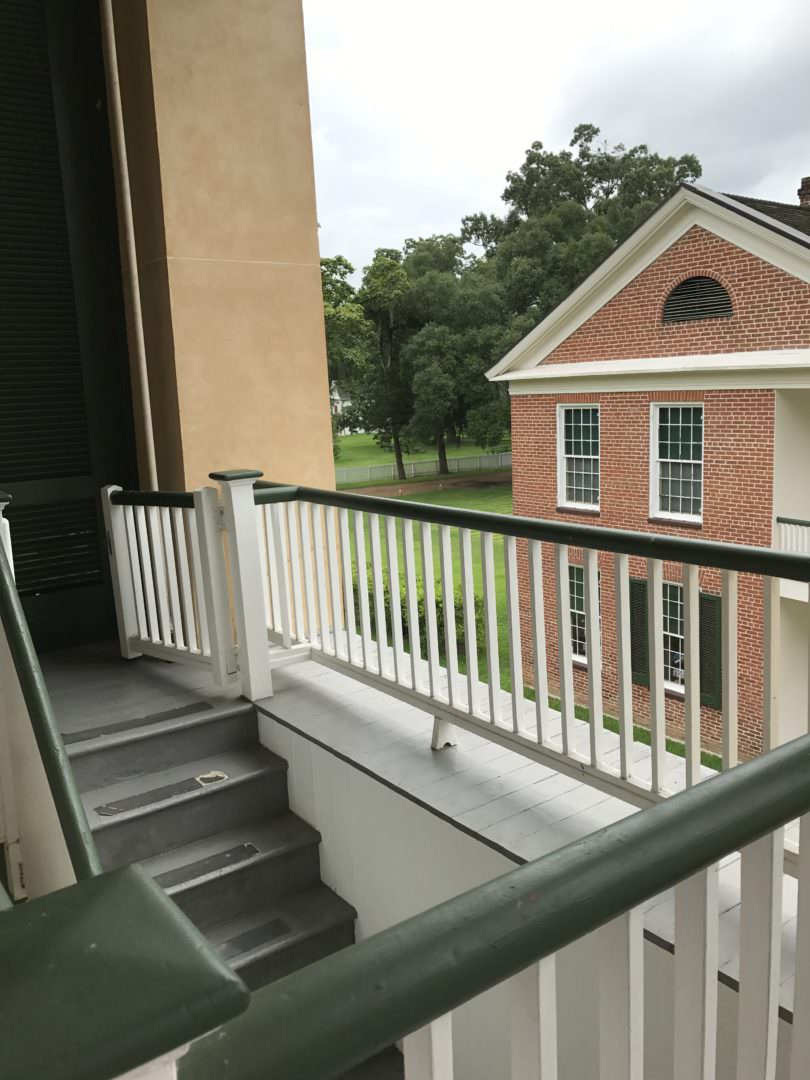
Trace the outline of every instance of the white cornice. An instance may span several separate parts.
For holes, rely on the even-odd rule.
[[[728,198],[703,189],[680,188],[573,292],[486,374],[492,381],[511,381],[517,371],[536,368],[554,349],[691,228],[698,225],[803,281],[810,282],[810,249],[795,242],[802,235],[786,226],[775,232],[768,224],[771,219]]]
[[[568,393],[622,392],[651,389],[710,389],[733,388],[786,389],[810,389],[810,349],[663,357],[556,364],[512,372],[509,377],[509,387],[511,395]]]

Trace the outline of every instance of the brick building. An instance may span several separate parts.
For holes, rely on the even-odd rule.
[[[489,373],[490,379],[508,382],[512,403],[514,511],[521,515],[762,546],[783,546],[810,551],[810,179],[803,180],[798,206],[722,194],[685,184]],[[738,584],[739,748],[743,756],[761,750],[763,690],[763,580],[741,574]],[[807,699],[807,589],[782,582],[780,597],[781,699],[799,707],[781,714],[781,738],[794,737]],[[700,629],[701,721],[705,746],[717,745],[721,729],[723,647],[719,572],[700,569]],[[675,736],[683,731],[684,633],[682,566],[663,565],[664,659],[668,727]],[[643,723],[649,715],[648,585],[643,560],[630,559],[631,641],[634,718]],[[613,557],[603,551],[598,558],[605,709],[616,715],[618,691]],[[587,701],[587,646],[582,552],[569,551],[570,638],[576,700]],[[548,682],[553,693],[559,686],[559,646],[554,606],[547,605]],[[544,560],[546,595],[554,595],[554,559]],[[525,677],[533,681],[531,654],[524,652]],[[521,595],[528,596],[527,567],[523,559]],[[527,609],[523,609],[524,641],[531,641]]]

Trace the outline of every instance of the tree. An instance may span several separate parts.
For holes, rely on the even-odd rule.
[[[576,127],[568,149],[557,152],[547,151],[541,142],[533,142],[518,170],[508,172],[503,197],[507,209],[503,217],[478,213],[465,218],[461,226],[463,240],[482,249],[483,258],[491,264],[504,290],[504,298],[513,315],[529,314],[536,323],[559,303],[680,183],[699,178],[702,166],[694,155],[662,157],[643,144],[628,149],[624,144],[608,145],[595,125],[583,124]]]
[[[321,258],[321,272],[328,367],[330,381],[336,381],[343,389],[362,379],[370,364],[374,346],[374,328],[365,317],[362,306],[358,303],[356,290],[349,279],[355,268],[344,256]]]

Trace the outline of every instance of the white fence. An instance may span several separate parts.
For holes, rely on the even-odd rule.
[[[190,493],[160,495],[163,505],[154,505],[154,497],[146,493],[140,505],[138,493],[119,494],[121,489],[114,486],[103,489],[102,497],[122,654],[129,658],[144,654],[175,661],[197,663],[211,667],[214,680],[224,685],[235,672],[235,648],[225,567],[220,510],[215,489],[206,488]]]
[[[336,484],[357,484],[369,482],[395,482],[399,479],[395,463],[371,466],[336,467]],[[450,473],[485,471],[512,468],[512,456],[511,452],[455,458],[448,458],[448,466]],[[404,462],[405,477],[410,479],[422,476],[436,476],[439,472],[439,460]]]
[[[775,546],[779,550],[801,554],[810,555],[810,522],[802,520],[776,517]]]

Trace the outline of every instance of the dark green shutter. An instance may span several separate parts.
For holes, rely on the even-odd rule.
[[[721,599],[719,595],[700,593],[700,678],[701,704],[718,709],[722,708],[722,638]]]
[[[634,683],[649,687],[649,658],[647,582],[642,579],[630,579],[630,626],[632,679]]]

